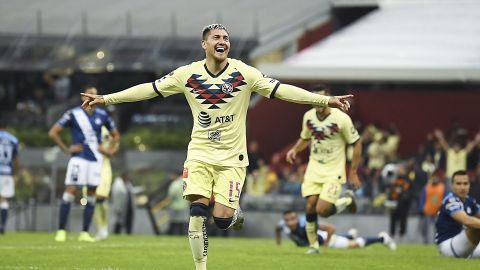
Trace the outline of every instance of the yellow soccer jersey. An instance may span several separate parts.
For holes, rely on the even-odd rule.
[[[180,93],[184,94],[191,109],[194,122],[188,150],[187,160],[198,160],[209,164],[221,166],[246,167],[248,163],[246,144],[246,118],[251,95],[254,90],[265,97],[272,98],[280,84],[277,80],[265,77],[260,71],[238,60],[229,58],[227,66],[217,74],[212,74],[207,68],[204,60],[181,67],[153,83],[154,90],[161,96],[165,97]]]
[[[103,147],[108,148],[112,143],[111,136],[109,130],[104,126],[102,126],[101,133],[101,143]],[[103,158],[105,160],[110,160],[109,156],[104,155]]]
[[[317,118],[316,109],[312,109],[304,113],[302,130],[300,137],[305,140],[311,140],[310,151],[310,159],[309,166],[316,166],[315,171],[319,172],[320,178],[317,182],[324,182],[332,180],[337,180],[344,183],[346,179],[345,171],[346,157],[346,146],[355,143],[360,137],[352,122],[351,118],[341,110],[332,108],[330,114],[322,121]]]

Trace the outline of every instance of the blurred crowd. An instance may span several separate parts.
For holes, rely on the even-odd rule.
[[[371,124],[364,128],[361,135],[363,144],[362,162],[359,171],[363,184],[361,189],[356,191],[356,196],[369,202],[364,210],[368,212],[372,208],[385,208],[392,201],[405,200],[409,203],[408,211],[419,209],[422,190],[431,182],[437,179],[448,188],[448,178],[456,170],[467,170],[472,176],[472,182],[471,195],[478,200],[480,199],[480,165],[479,161],[480,151],[480,135],[469,136],[466,130],[457,125],[444,133],[437,129],[427,134],[425,142],[418,146],[418,150],[415,155],[404,157],[398,156],[398,148],[401,136],[393,124],[386,128]],[[248,147],[250,163],[244,193],[254,197],[260,197],[266,194],[285,194],[301,197],[301,185],[306,166],[307,158],[299,158],[294,166],[285,163],[285,152],[274,153],[269,161],[261,154],[261,146],[255,141],[251,141]],[[351,149],[347,149],[347,156],[351,158]],[[399,179],[405,182],[403,186],[398,183]],[[402,186],[401,192],[397,186]],[[406,193],[401,195],[396,193]]]

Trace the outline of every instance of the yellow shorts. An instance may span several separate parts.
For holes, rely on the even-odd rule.
[[[112,170],[110,161],[108,158],[104,158],[103,161],[102,165],[101,178],[99,185],[98,185],[96,190],[96,194],[103,197],[108,198],[110,193],[112,181]]]
[[[343,186],[339,182],[333,181],[322,183],[315,182],[311,181],[305,181],[302,185],[302,197],[306,197],[314,195],[318,195],[320,199],[334,204],[340,196],[341,191]]]
[[[200,161],[192,160],[187,160],[184,165],[184,171],[183,175],[184,187],[183,195],[185,199],[189,195],[200,195],[210,199],[212,195],[215,197],[215,201],[230,208],[236,209],[238,207],[240,195],[242,190],[246,174],[246,167],[230,167],[211,165]]]

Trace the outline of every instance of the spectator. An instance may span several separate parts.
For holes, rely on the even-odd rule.
[[[259,146],[258,142],[253,140],[253,141],[250,142],[248,146],[248,151],[249,165],[247,168],[249,173],[256,169],[258,169],[259,165],[259,161],[264,159],[261,153],[260,154]]]
[[[447,195],[447,189],[442,179],[442,175],[441,171],[437,170],[432,176],[429,181],[422,190],[420,197],[419,205],[419,209],[420,217],[419,224],[420,230],[422,234],[424,244],[432,243],[434,239],[431,229],[435,226],[435,221],[437,213],[441,206],[443,198]]]
[[[112,187],[112,199],[115,218],[114,233],[119,235],[124,228],[127,234],[131,234],[133,229],[134,211],[135,206],[134,199],[134,193],[132,184],[128,174],[124,173],[121,177],[116,177]]]
[[[390,235],[396,237],[399,241],[406,235],[408,214],[411,202],[412,194],[412,186],[411,182],[407,177],[406,173],[406,169],[402,164],[398,168],[398,177],[388,189],[388,200],[386,203],[387,208],[390,208]],[[399,225],[399,229],[398,239],[396,235],[397,222]]]

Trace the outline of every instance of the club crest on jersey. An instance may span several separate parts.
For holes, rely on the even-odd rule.
[[[198,118],[199,125],[204,128],[207,128],[211,123],[211,119],[210,115],[206,112],[203,112],[203,111],[199,113]]]
[[[212,131],[208,131],[208,139],[214,141],[220,141],[221,136],[221,132],[219,130],[216,130]]]
[[[224,83],[222,86],[222,92],[226,94],[231,94],[233,92],[233,88],[232,84],[228,83]]]
[[[97,125],[101,125],[102,123],[101,119],[100,118],[96,118],[95,120],[95,124]]]

